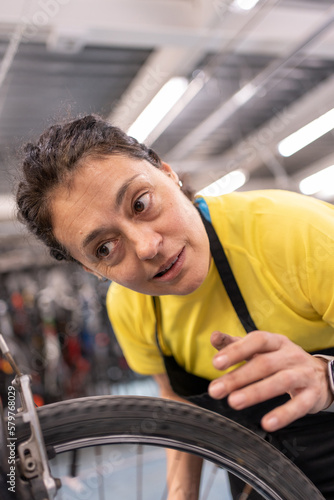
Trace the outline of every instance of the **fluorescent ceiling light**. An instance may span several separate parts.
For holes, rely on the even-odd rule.
[[[0,195],[0,221],[10,220],[15,219],[15,214],[16,206],[14,198],[10,195]]]
[[[208,196],[217,196],[225,194],[232,192],[241,187],[245,184],[248,178],[245,172],[241,170],[235,170],[224,176],[198,192],[199,195]]]
[[[334,108],[329,111],[300,129],[283,140],[279,143],[278,148],[279,153],[284,157],[288,157],[292,155],[316,140],[330,131],[334,128]]]
[[[255,7],[259,0],[235,0],[232,5],[233,7],[237,7],[239,9],[246,10],[250,10]]]
[[[131,136],[136,138],[139,142],[143,142],[177,102],[181,98],[188,86],[188,79],[181,77],[173,77],[164,85],[130,127],[126,133]]]
[[[334,194],[334,164],[314,174],[307,177],[301,181],[299,185],[300,191],[304,194],[308,195],[312,195],[316,193],[323,192],[327,194]]]

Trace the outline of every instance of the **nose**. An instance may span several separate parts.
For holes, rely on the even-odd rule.
[[[136,254],[140,260],[149,260],[154,258],[158,254],[162,241],[162,236],[157,232],[150,228],[141,228],[132,229],[130,238],[134,246]]]

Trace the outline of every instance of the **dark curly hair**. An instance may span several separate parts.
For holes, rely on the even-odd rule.
[[[88,115],[63,124],[53,125],[42,134],[36,144],[28,143],[24,148],[25,155],[22,167],[22,178],[19,183],[16,195],[16,199],[18,210],[18,219],[25,224],[32,233],[49,247],[51,256],[59,260],[75,261],[75,260],[54,236],[50,210],[50,203],[52,191],[57,187],[69,180],[70,174],[80,167],[87,158],[101,158],[113,155],[124,155],[132,158],[146,160],[157,168],[161,168],[161,160],[155,152],[126,134],[120,129],[114,126],[95,115]]]

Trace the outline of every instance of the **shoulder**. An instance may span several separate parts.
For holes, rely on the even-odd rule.
[[[212,221],[218,236],[231,260],[237,267],[241,264],[237,259],[246,257],[253,262],[273,269],[277,267],[279,273],[284,268],[290,268],[297,265],[298,261],[304,261],[320,254],[322,266],[327,265],[334,254],[334,205],[297,193],[279,190],[265,190],[261,191],[236,192],[218,197],[205,198]]]
[[[158,348],[156,343],[155,332],[155,320],[152,297],[141,294],[125,288],[113,282],[108,289],[106,300],[108,315],[118,342],[131,369],[139,373],[146,375],[150,375],[164,372],[164,365]]]
[[[237,192],[215,197],[204,197],[203,200],[207,205],[214,224],[224,223],[259,224],[269,224],[279,222],[279,226],[284,225],[293,225],[298,224],[304,226],[314,225],[318,227],[319,223],[330,224],[334,224],[334,206],[323,201],[294,192],[279,190],[259,190],[261,191]]]
[[[106,304],[109,316],[113,317],[126,314],[127,315],[130,313],[131,316],[135,315],[138,311],[145,309],[151,306],[152,301],[151,297],[134,291],[124,287],[114,282],[110,286],[107,293],[106,298]]]

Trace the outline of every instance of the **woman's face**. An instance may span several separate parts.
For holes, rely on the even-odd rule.
[[[65,246],[73,257],[82,263],[85,268],[96,275],[101,275],[128,288],[148,295],[189,294],[203,282],[209,269],[210,255],[209,242],[199,214],[193,205],[180,190],[177,176],[166,163],[160,170],[144,160],[139,160],[118,155],[114,155],[103,159],[86,160],[86,164],[75,171],[68,184],[57,188],[52,194],[51,207],[53,227],[56,238]]]

